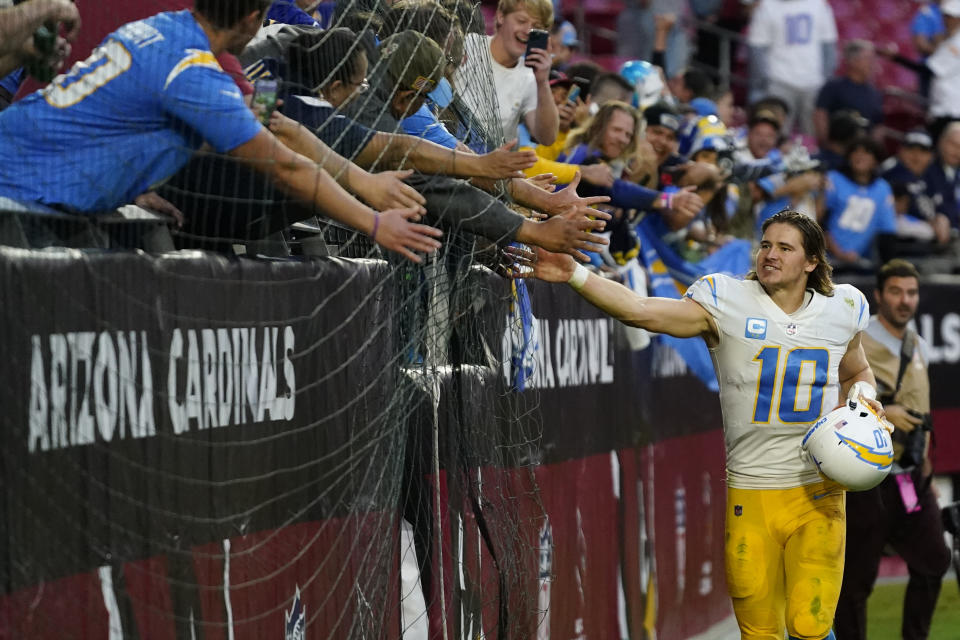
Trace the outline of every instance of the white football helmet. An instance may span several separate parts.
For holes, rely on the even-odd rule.
[[[808,430],[801,443],[801,456],[808,456],[817,466],[821,474],[852,491],[863,491],[877,486],[887,475],[893,462],[893,449],[891,437],[878,416],[865,402],[853,399],[822,417]]]

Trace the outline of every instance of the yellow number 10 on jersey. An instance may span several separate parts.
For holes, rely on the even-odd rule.
[[[827,382],[829,362],[829,351],[823,348],[795,348],[789,351],[781,364],[781,346],[766,346],[760,350],[753,360],[760,363],[753,423],[769,423],[775,398],[779,395],[777,416],[782,423],[810,423],[820,417],[824,388]],[[807,395],[799,393],[803,386],[810,389],[804,406],[797,405]],[[812,373],[803,374],[812,368]],[[803,378],[807,378],[806,382],[802,383]]]

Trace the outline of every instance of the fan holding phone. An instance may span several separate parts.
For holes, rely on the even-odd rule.
[[[550,0],[500,0],[497,10],[494,35],[488,39],[481,34],[468,34],[466,45],[467,51],[488,46],[492,61],[493,81],[504,138],[509,141],[517,136],[517,127],[521,122],[526,125],[531,135],[541,144],[552,144],[556,138],[558,129],[558,115],[549,83],[551,60],[548,50],[549,33],[543,29],[553,23],[553,6]],[[475,113],[484,113],[489,107],[489,94],[481,89],[477,79],[486,76],[484,56],[468,56],[466,62],[460,67],[455,85],[462,98]]]

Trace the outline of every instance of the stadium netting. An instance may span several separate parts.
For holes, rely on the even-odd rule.
[[[418,265],[383,251],[358,232],[283,194],[265,175],[205,149],[159,191],[184,212],[186,224],[170,234],[175,251],[159,254],[114,250],[144,247],[137,222],[121,221],[113,228],[90,216],[18,217],[34,248],[3,248],[3,322],[8,334],[8,384],[3,385],[2,505],[0,583],[20,613],[4,612],[13,631],[28,629],[21,613],[41,603],[28,628],[43,638],[69,619],[82,637],[106,624],[110,637],[278,637],[277,620],[283,617],[288,637],[307,626],[311,638],[395,638],[412,628],[429,628],[432,638],[534,638],[540,617],[541,554],[549,554],[549,530],[533,473],[540,435],[536,392],[515,393],[523,363],[522,286],[495,275],[507,238],[477,235],[490,208],[510,200],[503,185],[487,185],[496,198],[478,199],[476,188],[461,180],[411,177],[427,196],[427,223],[444,229],[443,248]],[[296,50],[300,77],[322,77],[318,86],[294,86],[286,75],[291,49],[309,28],[270,24],[255,45],[273,54],[271,77],[289,104],[295,92],[312,97],[350,62],[317,57],[333,30],[349,27],[369,60],[366,82],[336,113],[378,128],[395,119],[386,88],[389,64],[377,57],[375,43],[404,28],[442,36],[445,64],[489,53],[477,44],[485,29],[478,9],[466,0],[435,4],[340,1],[311,46]],[[503,144],[490,72],[453,73],[453,98],[439,119],[476,152]],[[411,166],[410,158],[385,146],[367,167],[372,171]],[[156,0],[136,8],[144,16],[174,7]],[[105,190],[111,181],[87,175],[90,190]],[[109,135],[111,113],[103,113],[102,135]],[[88,21],[86,29],[120,27]]]

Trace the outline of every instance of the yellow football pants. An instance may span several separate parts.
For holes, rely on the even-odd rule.
[[[845,494],[843,488],[829,480],[815,484],[783,490],[728,489],[725,545],[726,579],[743,640],[784,640],[784,627],[793,638],[822,639],[830,633],[842,582],[845,545]]]

